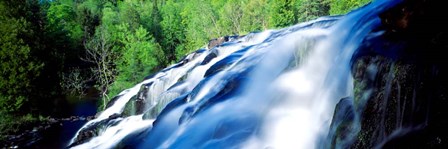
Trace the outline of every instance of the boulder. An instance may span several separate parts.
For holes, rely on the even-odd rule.
[[[229,42],[240,38],[244,36],[233,35],[235,36],[226,36],[218,38],[213,39],[209,41],[207,48],[210,49],[211,49],[224,43],[225,42]]]

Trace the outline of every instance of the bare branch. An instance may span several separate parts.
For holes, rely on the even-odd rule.
[[[96,36],[85,43],[86,52],[86,56],[81,60],[91,63],[95,65],[95,67],[91,69],[93,76],[97,82],[97,87],[101,92],[103,99],[103,104],[106,104],[108,99],[107,93],[108,89],[115,78],[116,70],[114,66],[114,61],[118,54],[111,49],[113,44],[110,38],[110,35],[105,28],[100,27],[95,35]]]

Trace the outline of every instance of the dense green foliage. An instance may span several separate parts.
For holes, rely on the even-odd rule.
[[[330,14],[333,15],[338,15],[345,14],[354,9],[362,6],[370,2],[372,0],[330,0]]]
[[[341,14],[368,2],[351,0],[145,0],[8,0],[2,0],[0,4],[0,61],[0,115],[12,116],[37,115],[48,115],[53,112],[64,97],[69,94],[84,95],[87,88],[94,88],[99,91],[100,95],[103,100],[101,106],[107,103],[110,97],[140,81],[146,76],[176,61],[186,54],[206,44],[208,40],[226,35],[245,34],[270,28],[279,28],[331,14]],[[1,123],[8,120],[2,118]]]

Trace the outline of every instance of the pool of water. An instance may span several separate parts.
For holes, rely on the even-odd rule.
[[[40,134],[39,135],[40,139],[34,144],[30,146],[33,148],[65,148],[69,142],[72,137],[76,134],[77,130],[81,128],[87,121],[85,118],[84,120],[80,120],[72,121],[73,120],[62,121],[58,124],[53,125],[49,128]],[[96,114],[97,108],[97,100],[86,100],[77,103],[71,106],[71,110],[68,111],[69,113],[63,115],[69,115],[82,117],[93,116]]]

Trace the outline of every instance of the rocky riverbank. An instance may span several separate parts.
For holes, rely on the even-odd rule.
[[[70,116],[72,117],[62,118],[48,118],[40,122],[34,123],[29,126],[25,127],[30,129],[25,129],[15,134],[6,135],[4,141],[0,142],[0,148],[23,148],[39,146],[44,146],[46,145],[41,145],[44,140],[44,136],[48,133],[52,133],[53,129],[57,128],[58,127],[62,127],[71,123],[86,122],[90,120],[94,119],[94,116],[86,116],[88,117],[80,116]]]

